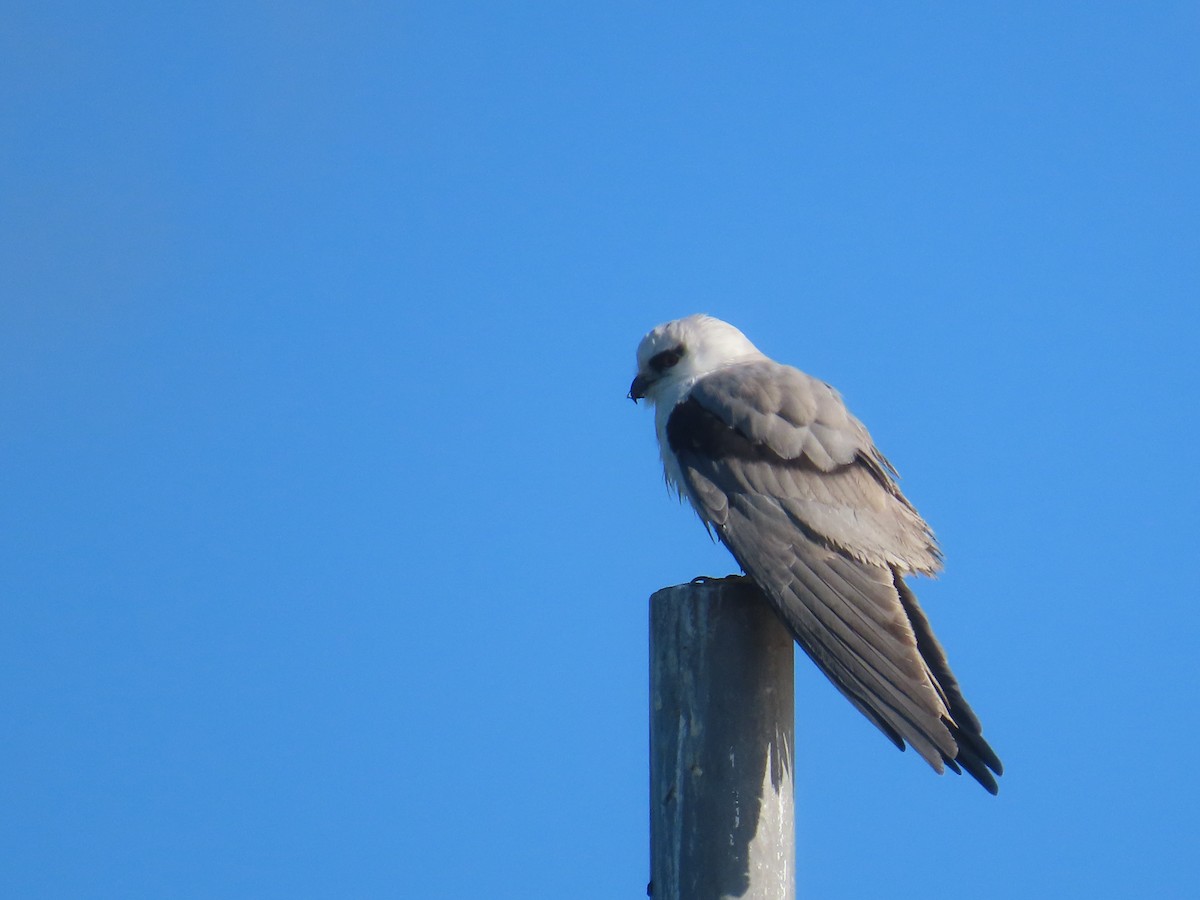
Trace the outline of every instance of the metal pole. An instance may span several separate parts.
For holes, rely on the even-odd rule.
[[[740,576],[664,588],[650,598],[651,892],[654,900],[720,900],[727,897],[751,900],[795,900],[795,840],[792,768],[794,712],[793,683],[793,639],[753,582]]]

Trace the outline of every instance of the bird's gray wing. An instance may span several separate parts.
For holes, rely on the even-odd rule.
[[[831,387],[794,369],[767,360],[724,368],[702,378],[668,417],[666,434],[692,504],[774,603],[801,646],[850,700],[900,748],[910,743],[935,769],[964,767],[992,793],[1001,764],[982,737],[979,722],[961,694],[942,649],[902,576],[906,571],[934,572],[941,564],[932,532],[896,487],[893,469]]]

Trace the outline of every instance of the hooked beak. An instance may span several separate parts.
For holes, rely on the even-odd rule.
[[[635,402],[645,397],[648,389],[652,383],[653,379],[643,374],[639,373],[632,383],[628,394],[628,398]]]

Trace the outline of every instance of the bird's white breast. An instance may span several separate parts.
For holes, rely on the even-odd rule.
[[[660,391],[655,399],[655,416],[656,430],[666,481],[671,488],[682,497],[688,497],[678,460],[670,446],[667,434],[667,424],[670,416],[678,405],[686,400],[698,378],[691,377],[662,384]]]

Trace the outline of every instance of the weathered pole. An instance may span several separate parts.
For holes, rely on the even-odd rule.
[[[794,714],[793,681],[793,639],[753,582],[740,576],[674,586],[655,592],[650,601],[651,892],[654,900],[795,900],[795,840],[792,765]]]

